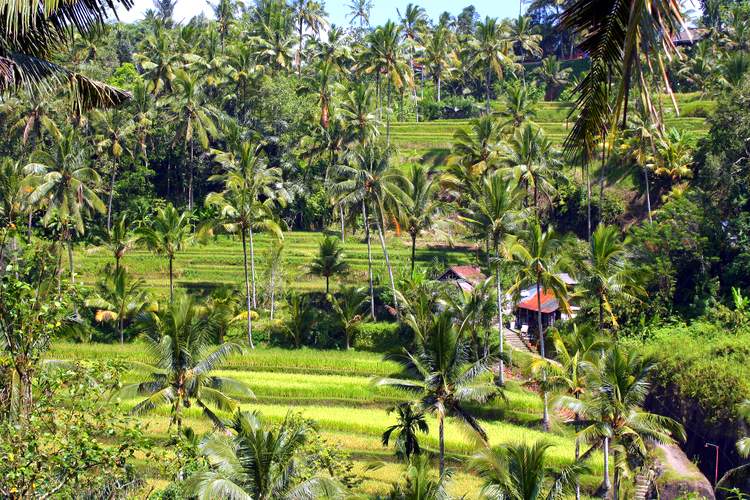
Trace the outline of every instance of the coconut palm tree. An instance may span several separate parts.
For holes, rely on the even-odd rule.
[[[353,23],[359,19],[360,28],[364,28],[365,26],[369,26],[370,17],[370,13],[373,4],[371,0],[350,0],[348,5],[350,16],[349,21]]]
[[[137,241],[156,254],[166,256],[168,260],[170,303],[174,301],[173,264],[176,254],[194,241],[193,229],[187,212],[180,213],[173,205],[169,204],[158,209],[148,225],[138,229]]]
[[[171,404],[171,425],[176,424],[179,431],[182,425],[182,409],[191,407],[194,402],[217,427],[224,427],[223,422],[209,405],[224,411],[233,411],[237,405],[235,400],[223,391],[229,391],[240,396],[253,397],[252,392],[243,384],[228,378],[218,377],[212,374],[230,354],[241,353],[241,347],[232,343],[225,343],[211,348],[210,329],[205,309],[197,306],[190,297],[180,293],[166,308],[145,312],[139,316],[136,325],[146,340],[155,359],[155,365],[146,367],[151,373],[148,380],[126,386],[122,390],[123,396],[144,395],[148,397],[134,406],[131,413],[140,414],[152,410],[165,403]]]
[[[106,250],[111,254],[114,260],[115,267],[115,271],[121,268],[121,261],[125,254],[133,248],[137,241],[137,236],[129,231],[130,223],[124,213],[115,222],[105,233],[102,237],[98,238],[98,245],[92,247],[91,251]]]
[[[544,101],[551,101],[557,98],[561,89],[570,82],[569,78],[572,71],[572,68],[563,68],[559,60],[553,55],[544,58],[539,66],[535,71],[539,78],[545,85],[545,92]]]
[[[621,151],[643,169],[643,175],[649,224],[652,223],[652,215],[649,176],[650,169],[654,166],[656,146],[655,141],[660,135],[658,125],[649,121],[648,116],[644,113],[640,113],[630,118],[628,125],[623,134],[623,142],[621,146]]]
[[[486,17],[484,21],[477,22],[474,38],[469,42],[473,54],[472,64],[477,67],[483,68],[484,72],[486,106],[485,112],[488,116],[491,112],[490,95],[493,74],[501,79],[505,67],[512,62],[512,43],[508,37],[507,28],[503,22],[499,22],[496,18]]]
[[[627,266],[627,251],[628,239],[622,241],[619,228],[612,226],[599,225],[593,233],[583,260],[580,264],[580,277],[581,293],[585,296],[596,297],[598,304],[599,329],[603,331],[605,311],[614,327],[617,327],[617,319],[612,307],[611,298],[616,297],[633,300],[646,293],[637,283],[634,276],[634,270]]]
[[[513,259],[518,266],[518,279],[511,289],[514,294],[520,288],[524,282],[530,282],[535,284],[537,308],[537,332],[539,340],[539,348],[542,358],[546,358],[544,329],[542,319],[542,311],[541,300],[542,292],[551,293],[559,302],[562,310],[569,311],[569,305],[567,301],[567,287],[558,274],[561,266],[561,240],[552,228],[542,231],[539,221],[535,219],[527,231],[520,233],[519,237],[510,249],[510,253]],[[543,424],[545,430],[549,430],[549,418],[547,394],[545,390],[543,395],[544,403]]]
[[[344,332],[346,349],[349,350],[351,346],[353,337],[360,324],[367,319],[361,313],[363,307],[367,301],[367,295],[365,289],[352,286],[345,286],[340,288],[339,293],[330,297],[330,301],[334,314],[341,329]]]
[[[86,300],[85,305],[96,310],[94,319],[98,322],[115,322],[121,345],[124,343],[124,337],[125,325],[131,321],[143,311],[148,305],[148,295],[144,289],[144,281],[131,276],[126,269],[117,267],[113,270],[109,268],[105,269],[103,280],[98,283],[93,295]]]
[[[537,219],[540,219],[539,195],[543,195],[551,205],[551,199],[556,191],[556,185],[566,180],[560,169],[561,164],[550,140],[546,137],[541,129],[529,123],[522,128],[517,130],[509,141],[501,146],[500,157],[503,163],[517,181],[525,187],[527,199],[531,191],[534,210]]]
[[[495,172],[484,178],[481,188],[469,201],[468,206],[462,212],[461,221],[468,227],[471,237],[489,242],[494,253],[495,282],[497,299],[499,348],[500,355],[499,384],[504,385],[504,322],[503,315],[505,295],[502,286],[501,277],[503,264],[510,256],[509,239],[517,233],[522,216],[520,209],[520,197],[521,193],[514,182],[503,177],[500,172]]]
[[[690,134],[672,127],[656,141],[656,163],[654,171],[656,175],[667,177],[673,185],[681,180],[692,177],[693,153]]]
[[[31,156],[32,162],[27,168],[32,175],[37,176],[35,187],[27,199],[33,205],[46,202],[46,212],[43,219],[44,225],[49,225],[54,218],[61,228],[61,242],[67,245],[71,282],[75,282],[72,245],[74,234],[84,235],[84,215],[88,212],[104,213],[106,207],[96,194],[95,189],[101,181],[97,172],[87,165],[86,151],[77,140],[77,133],[71,129],[56,141],[51,152],[38,150]]]
[[[288,309],[288,316],[287,320],[283,325],[283,330],[292,340],[295,348],[299,349],[301,347],[305,334],[311,330],[315,319],[314,310],[310,305],[307,297],[292,290],[288,295],[287,299]]]
[[[206,313],[208,316],[211,329],[215,334],[215,341],[219,344],[224,343],[227,334],[233,324],[244,319],[243,311],[244,307],[239,301],[239,295],[237,290],[233,286],[223,285],[213,290],[205,303]]]
[[[685,439],[685,431],[679,423],[667,417],[650,413],[642,408],[650,386],[648,376],[654,365],[650,360],[640,357],[635,351],[626,351],[615,345],[604,352],[591,374],[590,385],[592,391],[588,397],[580,399],[568,397],[561,398],[562,405],[580,415],[587,426],[578,433],[582,440],[594,445],[582,456],[587,456],[603,442],[604,448],[604,488],[609,492],[609,457],[610,443],[615,456],[614,489],[614,498],[619,499],[622,467],[627,467],[628,460],[636,457],[643,461],[648,455],[647,442],[670,444]]]
[[[176,124],[173,146],[179,143],[183,144],[189,157],[188,176],[187,182],[188,186],[188,210],[193,211],[194,195],[193,189],[195,165],[194,139],[197,139],[199,145],[206,152],[209,147],[209,137],[215,137],[219,133],[215,123],[215,110],[205,101],[204,94],[201,89],[201,83],[197,76],[179,68],[175,73],[174,83],[175,91],[172,100],[172,110]]]
[[[503,129],[514,132],[525,122],[533,120],[535,116],[534,104],[526,86],[516,85],[514,86],[509,86],[504,97],[504,106],[498,113],[500,117],[504,118],[502,125]]]
[[[318,476],[308,479],[302,477],[305,446],[313,430],[305,421],[293,418],[292,413],[288,414],[278,427],[264,422],[259,413],[238,411],[234,413],[228,427],[230,431],[226,434],[214,433],[204,438],[199,447],[209,466],[209,470],[195,473],[187,481],[187,488],[190,494],[198,498],[242,499],[254,498],[262,500],[283,499],[341,498],[345,492],[341,485],[329,477]]]
[[[486,448],[476,454],[472,460],[471,467],[483,481],[482,493],[488,498],[499,498],[511,500],[550,500],[564,498],[564,494],[570,489],[580,475],[588,472],[588,468],[578,461],[561,469],[554,468],[549,463],[547,452],[552,445],[539,440],[531,446],[525,443],[507,445],[494,449]]]
[[[143,77],[145,81],[149,82],[150,90],[154,96],[158,96],[167,93],[171,93],[173,89],[172,83],[175,77],[175,73],[181,64],[182,55],[179,51],[175,50],[172,31],[158,26],[154,31],[143,39],[141,52],[134,54],[134,58],[144,70]]]
[[[415,73],[415,52],[421,42],[422,35],[427,23],[427,16],[425,10],[420,6],[409,3],[406,7],[403,14],[397,9],[397,13],[401,24],[403,36],[406,43],[409,56],[409,66],[411,75],[414,77]],[[417,90],[416,85],[412,85],[413,95],[413,99],[415,106],[415,116],[417,123],[419,120],[419,108],[417,104]]]
[[[521,16],[512,20],[509,26],[507,35],[513,48],[520,51],[522,59],[528,54],[533,57],[538,57],[543,53],[540,44],[542,40],[542,35],[535,32],[537,28],[529,16]]]
[[[327,236],[320,242],[318,254],[314,259],[309,270],[310,274],[324,277],[326,281],[326,295],[329,295],[329,280],[332,276],[345,273],[349,267],[345,260],[344,249],[340,244],[338,239]]]
[[[258,33],[249,40],[250,44],[254,49],[256,60],[259,64],[268,68],[271,73],[289,68],[295,58],[295,52],[294,48],[295,42],[294,38],[284,29],[274,23],[268,24],[264,21],[260,26]]]
[[[404,59],[403,47],[401,43],[401,27],[388,20],[383,26],[377,28],[368,38],[368,43],[364,55],[365,73],[384,77],[386,81],[387,103],[386,126],[386,144],[390,146],[391,102],[393,89],[400,90],[404,87],[413,85],[413,77]]]
[[[412,456],[419,456],[423,452],[419,443],[418,433],[428,434],[429,428],[423,411],[411,402],[406,402],[395,405],[387,410],[387,414],[396,413],[397,423],[388,427],[384,432],[382,436],[382,443],[384,447],[388,446],[395,432],[395,440],[396,455],[407,462],[411,461]]]
[[[363,146],[378,136],[380,123],[377,117],[373,111],[374,106],[372,88],[364,82],[357,82],[350,88],[344,88],[340,110],[341,117],[346,128],[351,129],[356,142],[361,146]]]
[[[449,29],[443,25],[438,25],[426,39],[424,46],[424,54],[422,58],[422,62],[427,68],[435,84],[437,95],[437,101],[441,103],[442,91],[442,82],[458,64],[458,59],[454,49],[452,37],[453,33]]]
[[[454,133],[452,150],[449,159],[448,176],[444,178],[443,182],[456,187],[458,191],[472,193],[477,189],[481,177],[498,166],[497,162],[501,139],[501,130],[498,122],[490,114],[470,121],[470,131],[459,129]]]
[[[431,229],[440,210],[441,203],[437,196],[440,187],[436,176],[422,164],[412,164],[407,167],[404,177],[406,183],[402,190],[406,196],[403,203],[399,204],[397,216],[400,227],[411,236],[411,272],[413,276],[415,267],[416,241],[423,231]]]
[[[0,241],[0,266],[4,266],[3,256],[6,249],[6,242],[10,236],[13,251],[17,250],[17,244],[18,222],[24,211],[32,209],[27,202],[29,192],[31,188],[30,183],[33,179],[28,177],[28,171],[26,165],[19,161],[14,161],[10,158],[3,158],[0,162],[0,219],[4,224]]]
[[[281,182],[281,170],[276,167],[269,167],[257,148],[245,141],[240,144],[235,152],[217,153],[216,160],[225,168],[225,173],[210,177],[211,182],[223,182],[224,190],[218,193],[214,192],[207,194],[205,205],[219,208],[219,219],[210,223],[206,228],[219,227],[230,233],[240,233],[243,247],[243,263],[247,311],[247,335],[249,345],[254,348],[252,336],[252,308],[257,308],[256,287],[255,256],[253,235],[255,230],[266,230],[277,239],[284,239],[281,229],[274,216],[273,209],[278,204],[284,205],[288,195]],[[248,260],[248,236],[250,245],[250,259]],[[248,261],[251,267],[248,272]]]
[[[471,346],[474,359],[479,359],[489,356],[489,335],[480,340],[480,332],[489,332],[490,325],[497,312],[495,308],[496,302],[493,298],[493,291],[491,279],[480,282],[470,291],[461,289],[458,294],[444,293],[444,297],[439,301],[443,303],[453,316],[458,326],[458,333],[464,335],[468,332],[471,339]]]
[[[301,77],[302,65],[302,51],[304,47],[304,32],[305,28],[311,31],[316,35],[325,30],[330,26],[326,18],[326,13],[322,4],[314,0],[294,0],[291,6],[296,20],[298,35],[297,61],[298,69],[298,76]]]
[[[462,335],[456,329],[453,316],[445,312],[436,317],[427,337],[417,343],[414,354],[405,350],[399,360],[413,378],[405,379],[381,378],[375,380],[376,385],[385,385],[397,387],[420,394],[419,404],[422,409],[436,415],[439,429],[439,453],[441,478],[445,473],[445,452],[444,427],[446,415],[454,417],[474,432],[483,442],[487,443],[487,435],[480,424],[465,405],[467,403],[484,403],[499,393],[495,385],[482,379],[489,370],[488,360],[483,358],[473,363],[469,362],[470,350]]]

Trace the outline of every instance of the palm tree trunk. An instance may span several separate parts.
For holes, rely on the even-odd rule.
[[[72,245],[72,235],[68,235],[67,240],[67,251],[68,255],[69,271],[71,284],[75,284],[74,262],[73,258]]]
[[[123,311],[120,311],[120,315],[118,319],[118,326],[120,341],[121,345],[124,344],[124,328]]]
[[[363,199],[362,203],[363,217],[365,233],[365,237],[367,244],[368,266],[368,273],[369,283],[371,318],[375,321],[375,313],[374,292],[372,268],[372,262],[371,247],[369,226],[366,207],[366,203]]]
[[[253,308],[257,308],[256,283],[256,273],[254,259],[254,245],[253,232],[252,227],[248,227],[249,232],[250,252],[251,275],[252,281],[252,300]]]
[[[585,171],[586,177],[587,199],[587,230],[588,240],[590,243],[591,239],[592,228],[591,219],[591,182],[590,178],[589,163],[586,159],[586,166]]]
[[[345,243],[345,216],[344,212],[343,205],[342,203],[339,203],[339,213],[340,217],[341,233],[341,238],[342,244]]]
[[[325,276],[326,280],[326,295],[330,294],[329,293],[329,276]]]
[[[606,498],[611,488],[611,485],[609,475],[609,438],[605,436],[604,441],[604,482],[603,484],[605,492],[604,497]]]
[[[247,327],[247,332],[248,342],[251,348],[254,349],[252,334],[252,319],[251,314],[252,310],[251,306],[250,285],[248,273],[248,263],[246,237],[246,230],[243,226],[241,233],[243,252],[243,260],[244,276],[246,296]]]
[[[376,226],[378,230],[379,237],[387,268],[391,287],[393,296],[393,302],[397,319],[400,315],[398,305],[398,300],[397,300],[395,283],[387,249],[384,237],[383,230],[379,217],[376,217]]]
[[[442,80],[440,75],[438,73],[437,80],[437,101],[440,102],[441,102],[441,86]]]
[[[169,257],[169,277],[170,299],[170,303],[173,303],[174,296],[173,275],[173,257],[171,254]]]
[[[545,342],[542,321],[541,298],[541,289],[539,276],[537,276],[536,288],[537,300],[537,320],[539,332],[538,333],[540,345],[540,353],[543,359],[546,359],[545,350]],[[549,420],[548,399],[548,395],[545,388],[543,392],[543,402],[544,406],[543,411],[543,427],[546,433],[549,431]],[[544,384],[546,381],[546,370],[542,369],[542,378]]]
[[[411,250],[411,273],[412,277],[414,275],[415,265],[415,261],[416,241],[416,237],[417,237],[416,233],[412,233],[411,236],[412,243]]]
[[[390,136],[391,114],[391,79],[389,75],[387,86],[387,105],[386,114],[387,112],[386,119],[386,146],[390,146]]]
[[[29,242],[31,241],[32,237],[33,219],[33,215],[34,211],[32,207],[29,207],[28,224],[28,235],[27,237]]]
[[[652,215],[650,193],[650,189],[648,175],[648,169],[644,166],[643,168],[645,184],[645,190],[647,206],[647,212],[649,223],[651,224],[653,223],[652,219]]]
[[[614,472],[614,483],[613,500],[619,500],[620,492],[620,484],[621,480],[620,475],[620,470],[617,466],[618,458],[618,453],[616,450],[614,453],[614,461],[615,465]]]
[[[499,351],[500,356],[499,363],[499,372],[498,381],[500,386],[503,386],[505,382],[504,369],[504,362],[503,358],[504,352],[504,327],[503,322],[504,322],[502,305],[503,299],[503,293],[500,280],[500,272],[499,253],[496,245],[495,254],[498,261],[496,265],[496,290],[497,296],[498,318]]]
[[[303,20],[301,16],[299,18],[298,32],[299,38],[299,45],[297,53],[298,75],[301,79],[301,67],[302,55],[303,33]]]
[[[445,471],[445,454],[444,431],[444,415],[442,411],[438,411],[439,429],[439,469],[441,479],[444,475]]]
[[[107,231],[109,232],[111,229],[111,219],[113,199],[114,189],[114,185],[116,177],[116,166],[113,166],[110,181],[108,198],[107,217]]]
[[[191,211],[193,210],[193,191],[194,169],[194,148],[192,140],[190,142],[190,163],[189,168],[188,191],[188,210]]]
[[[491,69],[489,65],[490,64],[488,64],[486,76],[486,80],[485,84],[486,88],[486,114],[489,115],[490,113],[491,108],[490,101],[490,87]]]

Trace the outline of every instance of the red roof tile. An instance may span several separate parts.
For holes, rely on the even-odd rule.
[[[559,308],[559,303],[553,294],[545,289],[542,289],[541,294],[541,312],[547,314],[557,311]],[[532,311],[538,311],[538,303],[536,294],[535,292],[532,296],[519,303],[517,307],[520,308]]]

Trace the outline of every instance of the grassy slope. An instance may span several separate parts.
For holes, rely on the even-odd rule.
[[[373,387],[371,380],[373,375],[398,375],[398,366],[372,353],[303,350],[293,351],[271,348],[260,348],[245,355],[233,357],[221,375],[231,376],[246,383],[256,393],[257,399],[242,401],[242,409],[257,410],[271,421],[279,422],[291,408],[316,421],[325,438],[350,452],[365,479],[361,489],[369,493],[384,493],[399,476],[402,470],[392,459],[390,450],[384,449],[380,443],[380,434],[394,419],[386,413],[386,408],[396,402],[408,399],[408,395],[397,390]],[[561,465],[570,461],[574,451],[574,444],[570,430],[557,425],[556,432],[548,435],[541,432],[538,423],[541,408],[540,397],[516,383],[510,382],[506,401],[499,400],[484,410],[482,420],[493,446],[501,443],[548,441],[553,445],[551,455],[554,463]],[[49,355],[53,359],[115,359],[147,362],[150,358],[144,344],[114,345],[87,345],[58,343],[53,345]],[[452,487],[454,493],[476,498],[479,486],[478,479],[462,471],[461,465],[477,446],[476,440],[454,421],[449,421],[446,430],[446,447],[457,470]],[[161,443],[168,437],[169,410],[165,407],[141,418],[148,433]],[[210,425],[194,408],[186,411],[186,424],[201,433],[210,431]],[[437,449],[436,421],[430,416],[430,434],[423,443],[431,450]],[[374,460],[386,460],[386,466],[376,471],[364,471],[366,464]],[[158,466],[144,461],[143,466],[156,480],[159,476]],[[135,371],[125,374],[126,381],[140,379],[142,374]],[[593,462],[594,471],[601,471],[601,459],[597,456]],[[595,486],[597,478],[589,475],[584,483]],[[125,410],[134,404],[134,400],[126,400],[121,404]]]

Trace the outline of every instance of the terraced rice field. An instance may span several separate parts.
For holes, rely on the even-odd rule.
[[[392,451],[381,446],[380,436],[385,428],[394,423],[394,418],[385,411],[395,403],[408,400],[409,395],[396,389],[375,387],[372,383],[372,376],[399,376],[398,366],[373,353],[302,350],[292,351],[274,348],[260,348],[242,355],[234,356],[219,375],[232,377],[246,384],[255,393],[256,399],[241,399],[241,408],[248,410],[256,410],[272,422],[280,422],[290,410],[314,420],[326,440],[339,446],[350,454],[363,478],[360,490],[369,494],[385,494],[400,477],[403,468],[392,458]],[[557,424],[553,433],[546,434],[540,430],[541,401],[538,395],[511,381],[504,399],[483,407],[479,414],[493,447],[504,443],[547,441],[552,444],[551,457],[557,466],[569,463],[574,454],[574,443],[570,430]],[[451,485],[451,493],[477,498],[480,483],[478,479],[464,470],[465,461],[479,446],[475,437],[450,418],[446,427],[446,445],[450,466],[456,469]],[[150,357],[143,344],[124,345],[54,344],[49,354],[49,358],[75,360],[112,359],[148,362]],[[166,441],[169,431],[169,408],[163,407],[140,418],[148,433],[160,445]],[[185,423],[201,434],[211,431],[211,424],[192,408],[185,412]],[[438,448],[436,421],[429,417],[430,433],[421,441],[430,451]],[[158,486],[159,482],[158,466],[144,461],[142,466]],[[141,380],[145,375],[136,368],[123,375],[126,381]],[[365,470],[372,461],[384,461],[386,465],[376,470]],[[592,464],[595,474],[602,470],[601,457],[594,457]],[[585,477],[585,485],[597,485],[597,475]],[[123,411],[129,409],[138,400],[122,400]]]

